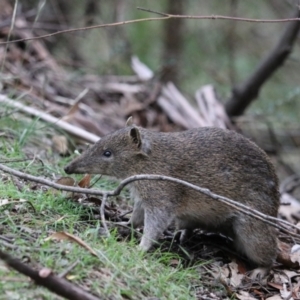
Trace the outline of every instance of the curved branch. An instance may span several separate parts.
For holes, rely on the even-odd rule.
[[[260,220],[274,227],[282,230],[289,235],[299,237],[299,234],[290,232],[290,228],[296,229],[298,233],[299,227],[288,222],[262,213],[243,204],[223,196],[214,193],[209,190],[179,179],[167,176],[151,174],[148,175],[144,174],[132,176],[122,180],[117,188],[112,191],[102,191],[95,189],[91,189],[67,186],[61,185],[50,181],[46,179],[34,176],[21,172],[0,164],[0,170],[26,180],[37,182],[54,188],[60,190],[86,194],[101,195],[103,196],[101,212],[102,210],[102,221],[105,222],[103,213],[106,199],[107,197],[116,196],[120,194],[124,187],[133,182],[139,180],[157,180],[174,182],[191,188],[216,200],[234,208],[235,209],[245,214]],[[285,226],[278,224],[277,223],[285,224]],[[107,229],[105,226],[104,224],[104,228]]]
[[[260,63],[249,78],[244,82],[238,86],[233,88],[231,97],[225,105],[226,112],[230,117],[242,115],[245,110],[254,99],[256,99],[262,86],[271,76],[284,62],[292,51],[293,45],[295,43],[300,26],[300,21],[296,22],[292,22],[287,25],[285,30],[282,35],[277,44],[267,55]],[[300,10],[298,9],[294,16],[296,18],[300,18]]]

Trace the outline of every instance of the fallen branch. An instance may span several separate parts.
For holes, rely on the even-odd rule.
[[[97,142],[100,138],[100,137],[85,130],[74,126],[66,122],[46,113],[38,110],[32,107],[26,106],[17,101],[15,101],[11,99],[4,95],[0,95],[0,103],[4,103],[3,104],[11,107],[16,108],[28,114],[39,118],[44,121],[56,126],[59,127],[67,132],[88,142],[93,143]]]
[[[260,89],[265,82],[265,81],[269,79],[274,72],[282,65],[289,55],[291,53],[293,45],[297,39],[299,28],[300,30],[300,22],[293,22],[288,24],[277,44],[267,55],[260,63],[256,69],[247,80],[238,86],[233,89],[231,97],[225,105],[226,111],[229,117],[242,115],[245,110],[254,99],[258,96]],[[298,8],[295,17],[299,20],[300,15],[300,11]]]
[[[19,260],[0,250],[0,258],[10,267],[34,280],[36,284],[40,285],[45,287],[56,294],[71,300],[99,300],[101,299],[85,291],[76,285],[73,284],[63,278],[57,276],[53,274],[47,269],[42,269],[39,271],[34,270],[27,265],[23,263]]]
[[[112,191],[102,191],[95,189],[91,189],[67,186],[57,184],[48,180],[21,172],[0,164],[0,170],[18,177],[46,185],[56,189],[78,193],[98,195],[104,196],[102,216],[101,218],[105,225],[104,214],[104,209],[106,197],[116,196],[120,194],[124,187],[133,182],[139,180],[157,180],[175,182],[175,183],[184,185],[210,197],[231,207],[245,214],[253,217],[263,222],[283,231],[292,236],[300,237],[300,235],[290,231],[291,228],[299,230],[299,227],[288,222],[262,213],[243,204],[223,196],[213,193],[209,189],[203,188],[179,179],[167,176],[159,175],[137,175],[129,177],[121,181],[118,187]],[[103,226],[108,231],[107,227]],[[276,223],[278,223],[284,224],[282,225]]]

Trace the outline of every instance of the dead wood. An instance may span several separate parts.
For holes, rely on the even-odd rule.
[[[4,103],[3,104],[11,107],[16,108],[24,112],[33,116],[35,116],[45,121],[63,129],[68,132],[82,139],[91,143],[94,143],[100,139],[101,138],[97,136],[80,128],[74,126],[64,121],[54,117],[44,112],[38,110],[34,108],[26,106],[17,101],[15,101],[3,95],[0,95],[0,103]]]
[[[260,90],[263,85],[272,75],[285,61],[291,52],[294,44],[298,35],[298,32],[300,28],[300,21],[296,21],[288,24],[277,44],[260,63],[247,80],[238,86],[234,87],[230,98],[224,106],[229,117],[238,116],[242,115],[251,102],[257,98]],[[294,15],[295,19],[300,17],[300,11],[298,8]]]
[[[85,291],[76,285],[73,284],[63,278],[57,276],[53,274],[50,270],[46,269],[41,269],[39,272],[33,269],[19,260],[0,250],[0,257],[7,265],[20,273],[25,275],[29,277],[34,280],[36,284],[40,285],[45,287],[56,294],[71,300],[99,300],[104,298],[99,298]]]

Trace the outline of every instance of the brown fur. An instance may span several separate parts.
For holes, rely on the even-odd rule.
[[[121,179],[138,174],[156,174],[169,176],[181,179],[237,201],[268,215],[276,217],[279,205],[278,180],[273,167],[266,154],[255,144],[236,132],[215,128],[201,128],[175,133],[159,133],[133,126],[128,126],[104,137],[65,168],[66,173],[92,173],[112,176]],[[246,255],[256,266],[270,267],[275,259],[277,251],[277,238],[275,229],[256,219],[250,217],[207,196],[181,185],[164,181],[143,181],[131,183],[131,195],[134,200],[134,210],[130,221],[134,227],[144,225],[144,233],[140,245],[142,249],[148,250],[170,224],[175,220],[178,229],[189,230],[200,228],[223,233],[233,238],[237,249]],[[102,154],[106,151],[110,151],[112,156],[106,157]]]

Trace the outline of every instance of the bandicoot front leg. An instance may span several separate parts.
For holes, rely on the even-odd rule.
[[[161,210],[157,209],[149,210],[151,209],[145,209],[145,218],[144,231],[139,247],[144,251],[148,251],[153,245],[153,244],[157,242],[159,238],[165,230],[166,230],[173,220],[172,213],[166,209]]]

